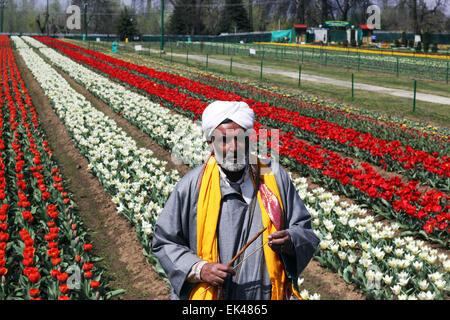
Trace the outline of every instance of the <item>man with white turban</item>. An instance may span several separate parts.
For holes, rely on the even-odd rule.
[[[251,155],[249,133],[253,130],[254,113],[245,102],[216,101],[207,106],[202,115],[202,128],[212,153],[204,164],[195,168],[186,174],[175,187],[155,225],[152,250],[169,278],[172,299],[209,299],[258,300],[299,298],[297,279],[312,257],[319,241],[311,228],[311,218],[299,196],[286,171],[274,162],[263,160]]]

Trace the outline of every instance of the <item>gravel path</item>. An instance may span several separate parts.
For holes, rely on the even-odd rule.
[[[413,99],[414,94],[412,89],[409,91],[398,89],[372,85],[359,83],[354,83],[354,90],[363,90],[381,93],[404,98],[409,98]],[[302,73],[301,80],[304,81],[317,82],[323,84],[329,84],[344,87],[351,88],[351,81],[347,81],[312,75]],[[419,100],[427,102],[450,105],[450,98],[435,95],[416,92],[416,100]],[[262,67],[264,73],[276,74],[287,77],[298,79],[298,72],[294,72],[284,71],[266,67]],[[260,72],[260,66],[256,66],[233,62],[233,67]],[[228,66],[231,62],[208,57],[208,63],[212,63]],[[192,54],[190,54],[188,59],[200,61],[205,61],[206,57]],[[181,57],[185,57],[185,55],[173,53],[173,56]],[[156,50],[152,50],[152,52],[160,52]]]

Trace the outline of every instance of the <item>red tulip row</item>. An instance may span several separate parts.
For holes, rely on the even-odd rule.
[[[382,213],[392,212],[392,216],[396,217],[412,229],[417,231],[423,229],[437,234],[441,240],[446,240],[450,231],[448,227],[450,205],[446,205],[447,196],[443,193],[433,190],[423,193],[418,190],[417,182],[402,183],[400,177],[396,176],[390,179],[386,179],[377,174],[369,164],[363,164],[363,171],[350,159],[341,157],[337,154],[316,145],[311,146],[294,137],[293,132],[281,134],[280,140],[282,144],[280,153],[285,156],[285,164],[296,169],[306,175],[315,175],[331,189],[339,188],[344,193],[356,198],[374,208],[378,206],[377,212]],[[162,99],[163,105],[176,109],[185,114],[189,113],[192,118],[199,118],[207,104],[207,102],[194,98],[189,95],[148,80],[127,71],[117,68],[71,50],[63,50],[70,56],[76,60],[82,62],[114,79]],[[257,122],[255,126],[262,125]]]
[[[369,133],[364,133],[319,119],[303,116],[298,112],[256,101],[252,99],[246,99],[234,93],[227,92],[218,88],[176,75],[155,70],[151,68],[130,63],[95,51],[89,50],[58,40],[50,38],[37,38],[48,45],[57,48],[73,58],[80,60],[97,68],[102,68],[102,63],[106,66],[117,66],[119,70],[132,71],[135,76],[134,80],[158,87],[159,84],[180,87],[191,93],[199,94],[207,100],[245,100],[255,112],[262,123],[287,131],[294,131],[301,137],[337,151],[342,151],[354,156],[360,157],[394,171],[401,170],[410,177],[417,179],[416,175],[417,171],[423,171],[427,173],[421,176],[423,183],[432,183],[445,191],[449,190],[448,179],[450,175],[450,157],[446,156],[439,158],[437,151],[432,154],[404,145],[399,141],[393,140],[378,139]],[[76,49],[95,57],[98,61],[93,61],[88,56],[80,55]],[[354,152],[355,149],[363,152]],[[308,105],[302,102],[302,106]],[[153,84],[152,80],[158,81]],[[67,46],[73,50],[66,49]]]
[[[10,47],[8,37],[3,38],[9,45],[1,48],[1,88],[0,97],[1,151],[8,154],[3,173],[4,196],[0,193],[2,204],[0,214],[2,233],[0,239],[0,251],[6,259],[0,259],[2,280],[0,294],[0,298],[45,299],[88,299],[98,297],[99,291],[89,291],[89,284],[82,279],[74,278],[80,285],[73,287],[68,283],[69,273],[62,271],[70,266],[81,269],[84,263],[93,259],[89,251],[83,249],[85,232],[78,227],[80,218],[73,214],[75,207],[63,185],[63,180],[57,166],[52,161],[52,153],[40,127],[37,114],[19,71]],[[91,287],[99,288],[99,278],[91,282]],[[8,250],[5,244],[8,240],[14,242]],[[100,278],[101,269],[97,268],[95,277]],[[106,283],[99,289],[104,291]],[[93,275],[84,278],[89,280]]]

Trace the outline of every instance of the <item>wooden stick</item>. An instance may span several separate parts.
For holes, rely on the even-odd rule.
[[[227,265],[227,266],[231,266],[234,262],[246,249],[246,248],[254,242],[267,228],[268,227],[266,227],[262,229],[248,242],[244,246],[233,258]]]
[[[231,266],[238,257],[245,251],[247,247],[257,239],[267,228],[268,227],[266,227],[262,229],[248,242],[244,246],[233,258],[227,265],[227,266]],[[211,285],[210,285],[203,291],[200,293],[202,294],[206,293],[207,290],[211,288]],[[263,246],[267,243],[266,241]],[[259,249],[262,247],[258,248]]]

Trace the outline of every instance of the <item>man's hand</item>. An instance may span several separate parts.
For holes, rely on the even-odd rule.
[[[269,247],[274,251],[280,254],[283,253],[292,254],[294,253],[293,246],[290,235],[287,230],[281,230],[273,233],[268,236],[269,243]]]
[[[206,282],[213,286],[219,286],[223,284],[226,278],[230,276],[235,274],[233,268],[223,264],[212,262],[214,263],[208,263],[203,266],[200,274],[202,281]]]

